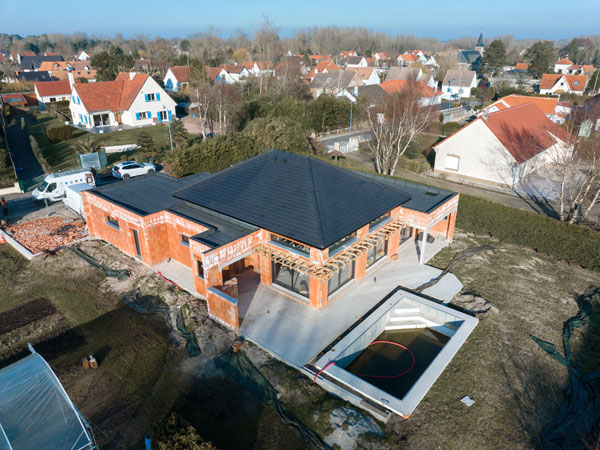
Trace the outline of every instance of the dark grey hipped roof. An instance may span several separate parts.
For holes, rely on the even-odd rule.
[[[20,72],[16,73],[15,78],[20,81],[51,81],[55,80],[48,71],[36,71],[32,72]]]
[[[306,155],[271,150],[211,176],[179,191],[174,194],[177,198],[215,211],[317,248],[323,249],[394,208],[410,200],[411,196],[399,189],[361,176]]]
[[[94,193],[139,215],[143,216],[156,213],[163,210],[169,209],[181,203],[181,201],[172,196],[173,192],[206,178],[210,174],[204,173],[192,175],[178,179],[164,174],[158,173],[159,174],[142,176],[131,180],[104,185],[91,190],[90,192]]]

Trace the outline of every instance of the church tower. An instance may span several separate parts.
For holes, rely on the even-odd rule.
[[[484,46],[483,33],[481,32],[478,39],[475,49],[477,51],[483,56],[483,54],[485,50]]]

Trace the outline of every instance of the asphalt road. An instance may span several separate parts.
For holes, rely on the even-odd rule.
[[[338,134],[325,136],[317,139],[320,143],[332,148],[336,142],[347,142],[353,137],[357,137],[361,136],[363,137],[370,138],[371,133],[369,129],[365,130],[360,130],[349,132],[340,133]]]

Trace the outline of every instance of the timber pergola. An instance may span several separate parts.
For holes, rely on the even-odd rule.
[[[346,249],[337,254],[322,265],[313,263],[312,262],[290,254],[267,244],[261,244],[254,248],[254,252],[269,257],[273,262],[281,264],[289,268],[315,277],[319,279],[331,279],[335,273],[348,264],[350,264],[357,258],[382,242],[391,234],[399,230],[406,225],[399,219],[393,219],[379,228],[375,231],[364,238],[354,243]]]

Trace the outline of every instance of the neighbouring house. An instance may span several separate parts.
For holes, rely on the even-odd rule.
[[[543,74],[539,87],[540,94],[556,94],[569,93],[577,95],[583,95],[588,83],[588,77],[584,75],[574,75],[552,74]]]
[[[434,172],[463,181],[512,187],[520,182],[523,178],[559,157],[572,149],[569,136],[565,129],[552,122],[534,102],[530,102],[481,116],[434,146],[435,158]]]
[[[95,82],[97,71],[91,68],[90,64],[88,62],[75,60],[76,61],[45,61],[41,63],[39,70],[42,71],[48,71],[52,77],[58,80],[68,80],[68,74],[71,73],[75,79],[84,78],[90,82]]]
[[[567,70],[567,74],[572,75],[590,75],[597,69],[592,65],[577,65],[573,65],[568,67]]]
[[[406,55],[412,55],[417,57],[418,61],[419,62],[423,64],[427,64],[430,59],[431,55],[424,51],[420,50],[411,50],[403,52]]]
[[[412,64],[419,62],[419,58],[418,55],[412,54],[402,54],[397,57],[397,59],[398,65],[404,67],[410,66]]]
[[[455,98],[464,97],[468,98],[471,94],[471,89],[477,87],[477,81],[476,72],[468,70],[448,70],[442,83],[442,88],[443,98],[449,100]]]
[[[221,68],[225,70],[236,83],[243,81],[251,75],[248,69],[242,65],[222,65]]]
[[[359,56],[352,56],[354,57],[349,57],[345,59],[345,67],[348,68],[364,68],[368,67],[368,64],[365,57]]]
[[[177,92],[182,87],[188,84],[188,77],[190,68],[187,66],[173,66],[168,69],[165,76],[163,80],[163,84],[166,91],[170,91]]]
[[[133,72],[118,74],[117,78],[113,81],[91,83],[73,84],[69,106],[73,120],[74,125],[84,128],[98,128],[123,125],[134,127],[145,126],[163,122],[170,122],[175,116],[175,102],[151,76]]]
[[[353,103],[361,99],[366,99],[366,104],[370,107],[376,106],[388,93],[378,84],[370,84],[372,85],[367,85],[356,87],[344,92],[344,96],[350,99]]]
[[[349,91],[355,87],[363,86],[363,83],[358,73],[354,70],[338,70],[329,72],[316,74],[309,86],[313,98],[317,98],[319,95],[324,94],[338,95],[343,90]]]
[[[371,85],[380,83],[380,79],[377,73],[374,68],[370,67],[361,67],[359,68],[348,68],[345,70],[352,70],[357,72],[360,78],[364,85]]]
[[[341,57],[344,58],[354,57],[358,56],[356,51],[341,51],[340,54]]]
[[[388,52],[378,52],[373,55],[376,61],[382,60],[389,59],[390,56],[389,56]]]
[[[17,82],[25,82],[48,81],[55,81],[51,75],[48,71],[35,71],[33,72],[16,72],[15,77],[12,82],[16,81]]]
[[[331,61],[331,57],[328,55],[308,55],[309,61],[310,59],[311,64],[317,64],[322,61]]]
[[[305,75],[305,81],[311,82],[314,78],[316,74],[321,73],[325,73],[333,71],[342,70],[342,68],[338,66],[334,63],[330,61],[326,60],[320,62]]]
[[[86,61],[90,59],[91,59],[91,55],[90,55],[83,50],[74,58],[81,61]]]
[[[531,63],[527,63],[519,62],[521,63],[516,63],[514,70],[519,71],[527,72],[530,69]]]
[[[579,136],[590,137],[592,130],[599,133],[600,129],[600,94],[596,94],[595,96],[589,98],[585,101],[583,110],[579,113],[583,115],[583,120],[580,126]]]
[[[53,62],[57,62],[65,60],[61,55],[52,55],[48,56],[40,55],[35,55],[31,56],[22,56],[20,59],[20,67],[22,71],[36,71],[40,70],[41,64],[46,61]]]
[[[419,102],[422,106],[429,106],[439,104],[441,103],[442,96],[442,92],[434,89],[419,81],[405,80],[387,80],[379,85],[389,94],[392,94],[397,92],[401,92],[406,89],[412,88],[417,90],[421,98]]]
[[[567,58],[563,58],[555,63],[554,68],[554,72],[556,73],[567,74],[568,72],[568,68],[574,64],[574,63]]]
[[[459,195],[454,193],[355,172],[332,165],[311,156],[271,150],[215,174],[199,174],[177,179],[161,174],[139,177],[129,182],[102,186],[81,193],[89,235],[100,238],[149,266],[175,263],[182,278],[180,283],[206,299],[210,317],[227,327],[237,331],[247,315],[248,305],[240,294],[261,285],[283,299],[293,299],[314,310],[320,310],[335,301],[344,301],[343,293],[374,270],[398,258],[398,251],[406,246],[419,245],[423,256],[428,236],[445,242],[453,238]],[[277,326],[277,315],[287,312],[272,310],[271,315]]]
[[[37,82],[34,85],[34,89],[37,100],[41,104],[63,101],[69,101],[72,91],[71,82],[67,80],[68,81],[59,81]]]
[[[251,61],[253,62],[243,62],[242,65],[249,71],[250,75],[257,76],[274,76],[275,72],[273,64],[269,62]]]
[[[555,97],[540,97],[511,94],[511,95],[503,97],[484,108],[477,115],[477,117],[516,106],[531,102],[535,103],[538,107],[549,119],[558,124],[562,124],[571,112],[571,103],[561,102]]]
[[[419,81],[434,89],[438,86],[433,75],[424,73],[420,67],[392,67],[388,72],[386,80],[394,80],[415,81]]]

